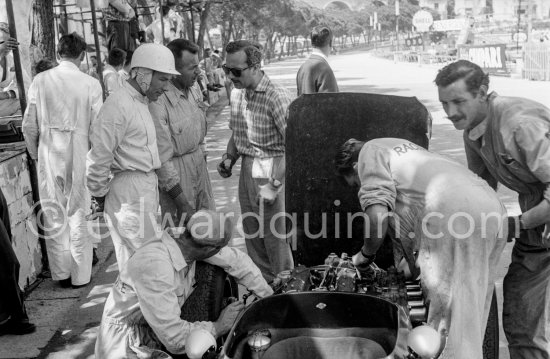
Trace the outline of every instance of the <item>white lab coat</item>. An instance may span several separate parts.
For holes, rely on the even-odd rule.
[[[89,131],[91,124],[96,118],[102,103],[102,88],[97,80],[83,73],[72,62],[62,61],[57,67],[37,75],[30,86],[28,94],[28,107],[23,120],[23,131],[31,158],[38,161],[38,169],[39,191],[43,212],[46,243],[51,272],[53,280],[62,280],[71,277],[73,285],[81,285],[90,282],[92,254],[92,239],[85,216],[90,212],[90,196],[86,187],[86,155],[89,149]]]

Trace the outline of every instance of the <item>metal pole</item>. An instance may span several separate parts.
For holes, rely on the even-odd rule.
[[[195,26],[194,22],[193,7],[193,2],[191,1],[189,1],[190,9],[191,20],[192,26],[192,40],[195,44],[196,43],[195,36]]]
[[[165,43],[165,35],[164,30],[165,30],[164,26],[163,11],[162,12],[163,1],[161,0],[159,0],[159,13],[161,25],[162,41],[163,46]]]
[[[21,113],[24,114],[27,105],[26,101],[24,83],[22,70],[20,53],[18,47],[12,51],[14,60],[15,71],[21,110]],[[14,17],[12,0],[6,0],[6,8],[9,27],[10,36],[17,39],[16,27]]]
[[[90,0],[90,5],[92,17],[92,28],[94,36],[94,40],[98,65],[98,77],[102,88],[103,96],[103,100],[106,100],[105,88],[103,80],[103,76],[102,74],[103,68],[101,58],[101,54],[99,41],[98,37],[97,22],[94,0]]]
[[[518,19],[516,37],[516,53],[519,53],[519,34],[520,30],[521,12],[521,0],[518,0]]]

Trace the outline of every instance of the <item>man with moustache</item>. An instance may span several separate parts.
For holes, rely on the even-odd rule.
[[[110,95],[101,109],[96,122],[92,124],[90,140],[92,148],[88,154],[87,185],[92,195],[92,211],[98,215],[104,211],[106,220],[114,245],[120,271],[129,257],[149,239],[153,239],[159,232],[157,217],[159,202],[158,197],[157,178],[155,171],[161,166],[156,140],[155,125],[148,108],[150,101],[155,101],[166,90],[173,75],[179,74],[176,70],[172,53],[165,46],[156,44],[144,44],[135,51],[132,60],[131,78],[118,90]]]
[[[207,105],[202,101],[202,95],[196,81],[201,72],[198,57],[199,47],[191,41],[184,39],[178,39],[170,42],[167,46],[172,52],[179,75],[174,77],[168,85],[165,93],[155,102],[149,103],[149,109],[155,122],[157,141],[161,163],[161,168],[156,171],[159,179],[160,195],[160,202],[163,214],[163,224],[170,225],[180,225],[183,213],[188,218],[195,212],[202,209],[207,210],[216,210],[207,166],[204,139],[207,131],[206,116]],[[164,218],[164,214],[169,214],[174,224],[167,223],[168,218]]]
[[[504,294],[503,325],[509,344],[510,357],[516,359],[550,359],[550,259],[550,109],[539,103],[527,99],[498,96],[495,92],[489,93],[489,78],[478,65],[463,59],[448,65],[440,70],[435,80],[443,108],[457,130],[463,130],[468,167],[495,188],[499,182],[518,193],[520,207],[523,213],[510,222],[510,232],[517,238],[512,254],[512,262],[504,279]]]
[[[245,40],[230,42],[226,48],[226,64],[222,66],[225,73],[235,86],[231,94],[231,117],[229,126],[233,132],[227,146],[227,150],[218,166],[218,171],[222,177],[229,177],[233,166],[239,157],[242,157],[239,185],[239,195],[247,252],[261,271],[266,280],[271,281],[280,271],[292,269],[294,265],[290,247],[286,237],[286,229],[284,217],[271,221],[275,215],[284,211],[285,147],[285,137],[287,110],[292,98],[289,92],[283,87],[273,83],[261,69],[262,53],[259,46]]]

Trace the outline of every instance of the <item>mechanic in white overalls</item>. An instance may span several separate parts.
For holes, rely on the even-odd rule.
[[[148,108],[149,101],[155,101],[165,90],[173,75],[179,74],[175,69],[174,58],[170,50],[164,46],[155,44],[147,44],[139,47],[133,54],[131,76],[124,86],[110,95],[101,109],[90,138],[92,148],[88,154],[87,185],[93,197],[94,212],[98,213],[105,212],[105,217],[115,249],[119,271],[131,255],[148,240],[160,235],[158,217],[159,198],[155,170],[161,166],[156,139],[155,125]]]
[[[148,242],[138,250],[127,262],[116,281],[106,302],[95,346],[95,358],[100,359],[136,359],[183,358],[190,344],[187,340],[191,332],[202,328],[216,338],[227,334],[244,306],[243,301],[236,301],[228,305],[220,314],[216,321],[201,321],[191,322],[180,318],[181,308],[192,293],[196,285],[195,274],[195,265],[198,260],[220,267],[260,299],[270,295],[274,292],[264,279],[260,271],[247,254],[235,248],[227,247],[233,228],[231,223],[224,214],[201,210],[191,217],[183,234],[171,236],[165,231],[160,239]]]
[[[442,336],[448,335],[447,342],[440,358],[464,358],[481,359],[484,334],[493,292],[496,267],[505,244],[507,233],[507,217],[505,208],[493,190],[480,178],[459,164],[451,160],[430,152],[406,140],[393,138],[380,138],[365,143],[351,138],[343,145],[336,158],[337,173],[345,178],[349,185],[359,187],[358,197],[370,227],[365,229],[366,236],[363,247],[353,258],[354,265],[361,266],[371,264],[387,233],[393,238],[396,265],[404,259],[415,277],[419,274],[429,302],[428,324],[437,330]]]
[[[91,277],[93,245],[86,217],[90,207],[90,196],[86,187],[86,155],[90,148],[89,141],[89,130],[96,120],[102,104],[102,90],[98,81],[80,71],[79,66],[85,54],[86,42],[76,34],[63,35],[59,42],[57,52],[60,58],[59,66],[39,74],[34,79],[28,91],[28,107],[25,113],[22,127],[30,157],[37,162],[37,167],[44,233],[52,279],[60,282],[62,287],[81,286],[89,283]]]
[[[517,238],[512,254],[512,262],[504,279],[503,325],[509,345],[510,357],[516,359],[550,359],[550,136],[550,109],[537,102],[522,98],[501,97],[494,93],[488,94],[489,78],[478,65],[462,59],[447,66],[438,73],[435,82],[438,87],[440,101],[449,118],[457,129],[464,130],[465,149],[469,168],[496,188],[498,181],[519,194],[519,205],[523,213],[513,221],[521,227],[513,236]]]

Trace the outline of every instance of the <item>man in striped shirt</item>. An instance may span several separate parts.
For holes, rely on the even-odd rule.
[[[260,269],[265,279],[270,282],[280,271],[294,268],[290,246],[287,240],[284,212],[285,144],[285,136],[287,109],[292,99],[289,91],[281,86],[274,84],[262,70],[260,65],[262,54],[259,47],[248,41],[241,40],[229,43],[226,48],[227,56],[223,70],[236,87],[231,94],[231,114],[230,127],[233,132],[218,170],[222,177],[229,177],[233,166],[239,157],[242,157],[239,187],[239,199],[241,208],[243,226],[248,254]]]

